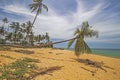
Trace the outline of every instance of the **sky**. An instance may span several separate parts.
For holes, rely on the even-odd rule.
[[[90,47],[93,48],[105,48],[120,49],[120,0],[43,0],[43,3],[48,6],[48,12],[43,9],[42,13],[38,16],[36,22],[35,22],[33,30],[35,34],[44,34],[47,32],[48,32],[53,42],[69,39],[74,37],[73,34],[76,29],[81,27],[83,21],[88,21],[89,25],[93,27],[91,28],[94,29],[98,31],[99,33],[99,37],[97,38],[85,38],[85,40]],[[21,23],[28,21],[28,20],[33,21],[35,14],[35,12],[31,13],[31,11],[28,5],[32,3],[32,0],[0,0],[0,19],[7,17],[9,21],[17,21]],[[67,42],[65,43],[55,45],[55,47],[67,47]],[[2,24],[1,21],[0,24]],[[71,46],[74,47],[74,46],[75,45]]]

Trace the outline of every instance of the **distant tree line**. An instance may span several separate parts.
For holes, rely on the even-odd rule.
[[[21,23],[17,22],[9,22],[7,18],[3,18],[5,19],[1,19],[2,24],[1,22],[0,27],[0,44],[4,44],[15,45],[30,46],[34,46],[35,45],[39,46],[43,47],[41,46],[48,47],[52,47],[52,45],[44,46],[44,45],[52,43],[50,40],[50,37],[48,33],[46,31],[46,34],[42,35],[43,34],[35,35],[33,31],[33,26],[31,21],[28,21],[24,23],[19,24]]]

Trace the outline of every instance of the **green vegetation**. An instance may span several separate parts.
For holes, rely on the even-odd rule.
[[[33,27],[31,21],[28,21],[24,23],[19,24],[21,23],[17,22],[12,22],[7,24],[9,25],[6,25],[7,28],[5,28],[2,26],[0,26],[0,44],[5,45],[13,45],[28,46],[33,46],[43,44],[41,45],[49,44],[50,42],[50,37],[48,33],[47,34],[47,31],[45,35],[38,34],[40,35],[35,35],[32,29]],[[8,31],[7,27],[8,28],[10,29]],[[50,46],[46,46],[44,47],[48,47]]]
[[[94,36],[98,37],[98,32],[92,29],[91,30],[91,26],[89,26],[88,22],[83,22],[82,27],[81,29],[77,28],[77,29],[74,33],[75,38],[71,39],[68,44],[68,48],[70,48],[70,46],[74,43],[72,42],[76,41],[75,45],[75,54],[78,58],[80,54],[86,53],[90,53],[91,51],[91,50],[87,44],[84,40],[85,37],[94,37]],[[78,40],[76,40],[76,39],[77,39]]]
[[[33,11],[31,12],[35,12],[36,10],[36,15],[33,21],[32,26],[34,24],[37,17],[42,11],[42,8],[46,9],[48,12],[48,7],[44,4],[41,2],[44,0],[33,0],[33,3],[29,5],[31,10]]]
[[[19,59],[12,63],[8,65],[4,65],[6,64],[0,66],[0,80],[5,80],[3,79],[8,80],[31,80],[29,79],[28,78],[29,75],[30,77],[30,74],[34,72],[34,70],[38,67],[32,62],[39,62],[39,60],[38,59],[24,58],[23,59]],[[28,75],[27,77],[26,75]]]
[[[33,27],[36,27],[34,26],[33,25],[38,15],[42,12],[42,8],[47,10],[48,12],[48,8],[44,3],[43,5],[42,0],[33,0],[33,3],[29,5],[29,6],[33,13],[34,12],[36,11],[36,15],[33,21],[34,22],[28,21],[20,24],[19,22],[12,22],[8,21],[8,19],[6,17],[2,19],[3,24],[1,25],[0,26],[0,44],[6,44],[13,45],[28,46],[33,46],[35,45],[44,47],[43,45],[46,45],[45,47],[51,47],[52,47],[52,43],[50,46],[48,45],[48,46],[46,44],[51,44],[50,43],[50,37],[48,33],[47,34],[47,31],[45,35],[40,35],[42,34],[35,35],[33,31]]]

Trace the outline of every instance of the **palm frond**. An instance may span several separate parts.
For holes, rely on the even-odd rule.
[[[74,37],[77,33],[78,35],[80,32],[79,28],[77,28],[74,33]]]
[[[84,40],[84,48],[85,46],[84,51],[86,53],[91,53],[92,52],[90,48]]]
[[[45,11],[48,11],[48,7],[44,4],[42,4],[43,8],[47,10]]]
[[[38,6],[38,5],[35,4],[37,3],[32,3],[34,4],[30,4],[29,6],[32,11],[30,12],[33,12],[37,10]]]
[[[69,41],[68,44],[67,48],[69,49],[75,40],[76,39],[73,39]]]
[[[81,37],[77,39],[75,46],[75,55],[78,56],[81,54],[87,53],[91,53],[91,49],[89,47],[85,42],[82,37]]]

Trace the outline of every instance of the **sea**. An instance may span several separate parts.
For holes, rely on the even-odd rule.
[[[120,49],[92,49],[92,54],[94,54],[104,56],[116,58],[119,58],[120,60]],[[73,50],[71,51],[75,50],[72,48],[68,50]]]

